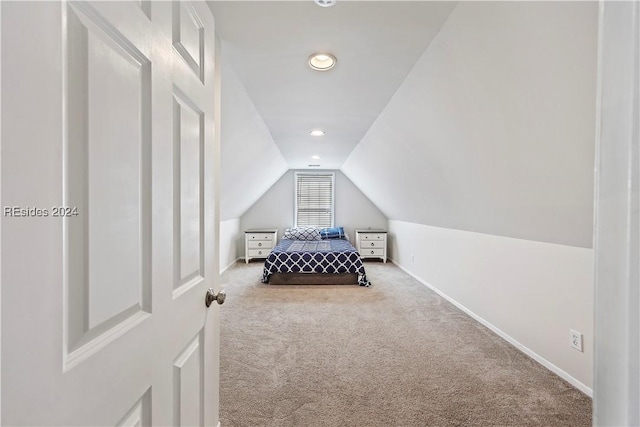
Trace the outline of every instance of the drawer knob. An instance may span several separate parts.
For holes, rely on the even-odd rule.
[[[375,251],[374,252],[372,249],[371,254],[374,254]]]
[[[258,244],[259,247],[263,245],[262,244],[261,242],[259,243]]]
[[[372,241],[371,246],[374,246],[376,244],[373,242]]]

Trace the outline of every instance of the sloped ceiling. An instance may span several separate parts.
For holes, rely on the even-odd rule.
[[[341,1],[331,8],[320,8],[310,1],[210,2],[226,59],[234,68],[253,122],[262,122],[260,146],[268,153],[262,155],[246,144],[249,139],[233,135],[223,141],[223,164],[230,160],[224,152],[226,142],[235,137],[236,163],[225,182],[234,187],[227,199],[242,197],[222,218],[238,217],[287,169],[307,169],[312,154],[320,154],[322,167],[340,169],[389,219],[504,236],[583,247],[592,247],[593,188],[597,38],[597,2],[395,2]],[[339,57],[337,67],[326,73],[312,72],[305,63],[311,52],[327,50]],[[308,136],[309,129],[322,126],[328,134],[317,141]],[[266,171],[255,172],[254,165],[260,160]],[[249,173],[241,184],[234,177],[239,173]],[[240,119],[235,129],[240,133],[244,126]]]
[[[216,21],[216,31],[221,40],[223,53],[233,68],[287,163],[290,169],[303,169],[317,163],[323,169],[339,169],[349,154],[360,141],[436,34],[455,6],[455,2],[385,1],[380,2],[340,1],[333,7],[323,8],[309,1],[208,1]],[[307,64],[307,59],[313,52],[330,52],[339,59],[334,69],[324,72],[313,71]],[[319,127],[327,132],[323,137],[311,137],[308,132]],[[311,159],[316,154],[320,159]]]
[[[220,215],[222,221],[239,218],[251,206],[288,170],[287,165],[274,142],[268,130],[231,66],[222,54],[222,75],[221,142],[220,152],[221,184]]]
[[[436,226],[581,247],[592,247],[597,39],[597,2],[466,2],[460,3],[383,112],[345,163],[342,170],[390,219]]]

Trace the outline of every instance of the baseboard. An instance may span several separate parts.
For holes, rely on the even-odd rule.
[[[222,274],[225,272],[234,265],[240,260],[245,259],[241,257],[239,257],[237,258],[225,267],[222,270],[221,268],[220,274]]]
[[[393,259],[389,258],[396,266],[425,286],[430,289],[478,322],[489,329],[525,354],[533,359],[537,362],[569,383],[588,396],[593,398],[593,390],[577,379],[565,371],[522,344],[497,327],[467,308],[432,285],[405,268]]]

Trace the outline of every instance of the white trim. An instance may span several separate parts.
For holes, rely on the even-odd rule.
[[[596,113],[596,167],[594,244],[595,254],[595,328],[593,425],[613,425],[640,426],[640,418],[640,306],[640,131],[638,127],[640,112],[640,9],[637,2],[610,2],[601,0],[599,4],[598,59],[598,79]]]
[[[473,312],[429,283],[425,281],[411,272],[391,258],[388,258],[392,263],[419,282],[452,304],[478,322],[489,329],[525,354],[533,359],[540,364],[566,381],[588,396],[593,398],[593,390],[574,377],[519,342],[489,322]]]
[[[244,257],[237,257],[237,258],[225,267],[221,269],[220,274],[222,274],[225,272],[239,261],[244,260]]]
[[[2,275],[1,272],[2,258],[0,255],[0,359],[1,361],[2,349],[2,321],[1,308],[2,304],[1,291],[2,287],[1,280]],[[2,396],[2,364],[0,361],[0,396]],[[0,398],[0,421],[2,418],[2,403]],[[0,27],[2,22],[2,8],[0,4]],[[1,62],[1,39],[2,41],[1,30],[0,32],[0,64]],[[0,134],[0,154],[1,152],[2,142],[1,131]],[[1,194],[1,177],[0,180],[0,201],[3,200]],[[0,242],[1,240],[2,232],[1,221],[0,222]],[[2,81],[2,77],[1,66],[0,69],[0,86]],[[2,122],[2,112],[0,108],[0,125]],[[2,101],[1,90],[0,92],[0,107],[2,104],[1,99]],[[1,168],[2,160],[0,155],[0,170]]]

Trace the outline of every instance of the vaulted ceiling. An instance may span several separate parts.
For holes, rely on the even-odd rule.
[[[390,219],[447,228],[590,248],[592,240],[593,179],[597,41],[597,2],[428,2],[390,2],[338,0],[338,5],[324,9],[307,0],[276,2],[211,2],[222,47],[223,81],[230,76],[223,85],[222,156],[223,219],[239,218],[287,169],[306,169],[317,153],[321,169],[339,169]],[[323,50],[337,55],[338,65],[328,72],[314,72],[306,64],[308,55]],[[307,133],[318,126],[327,131],[326,136],[314,140]],[[254,123],[252,134],[248,133],[249,123]]]
[[[324,169],[338,169],[361,140],[438,32],[455,6],[455,2],[384,1],[380,2],[339,1],[335,6],[324,8],[309,1],[209,1],[216,20],[216,30],[222,42],[223,54],[237,75],[290,169],[306,169],[313,163]],[[314,71],[307,65],[307,57],[316,52],[330,52],[339,59],[334,69],[322,72]],[[319,128],[327,132],[323,137],[312,137],[308,131]]]

